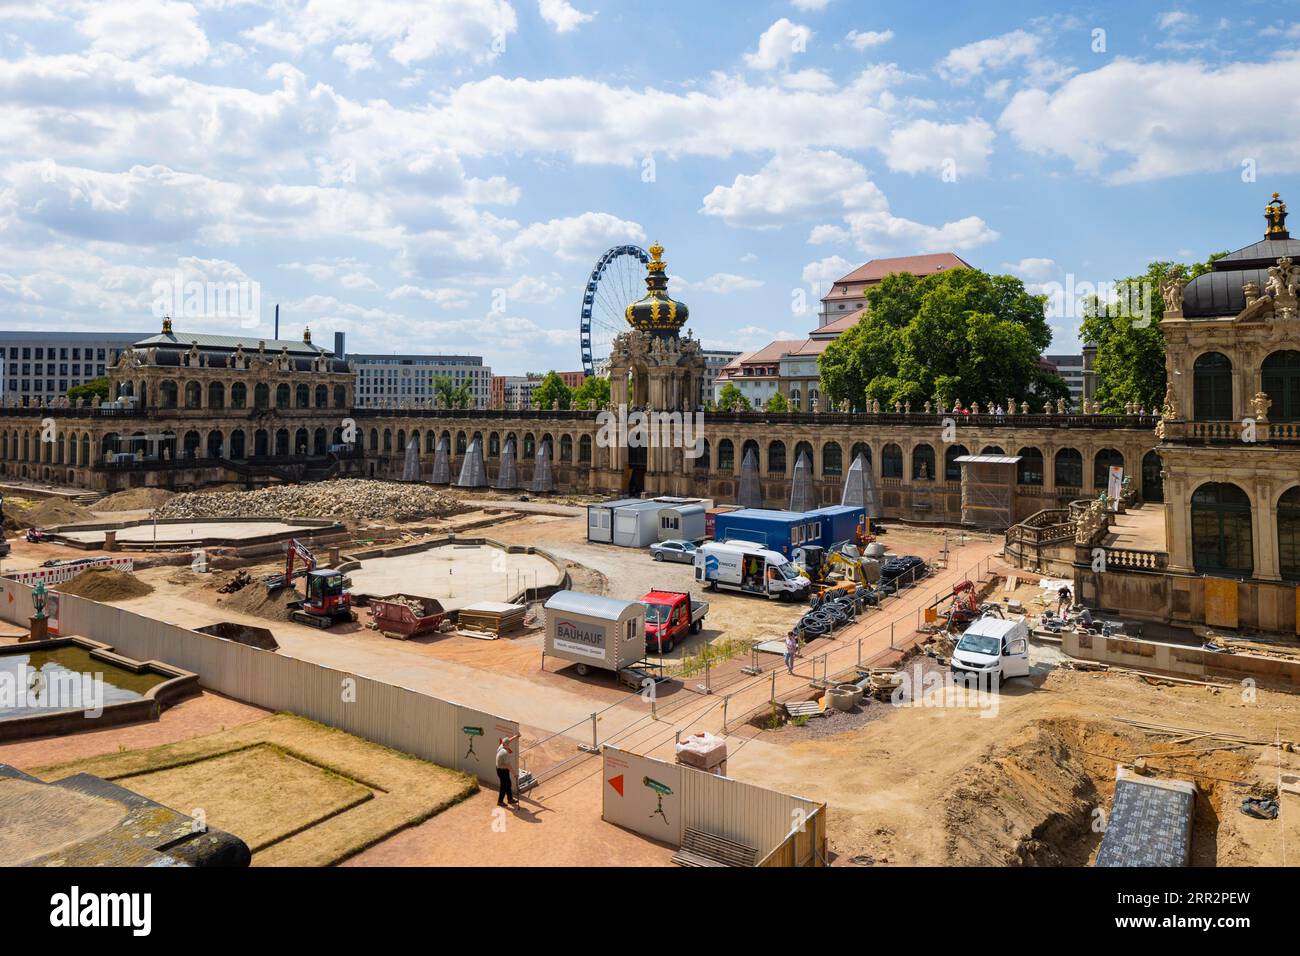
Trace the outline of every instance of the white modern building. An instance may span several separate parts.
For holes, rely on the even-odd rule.
[[[7,404],[40,406],[52,399],[64,397],[70,388],[107,375],[107,370],[127,347],[148,337],[152,332],[64,332],[41,330],[39,331],[0,331],[0,355],[4,356],[0,370],[0,392]]]
[[[468,386],[474,408],[483,409],[488,408],[491,392],[492,372],[480,356],[407,354],[395,355],[354,353],[346,356],[356,376],[355,394],[357,406],[380,406],[407,402],[432,405],[435,395],[435,382],[440,379],[449,380],[454,387]]]
[[[720,371],[743,354],[739,351],[704,349],[703,354],[705,361],[705,368],[699,400],[701,404],[715,397],[714,384]]]

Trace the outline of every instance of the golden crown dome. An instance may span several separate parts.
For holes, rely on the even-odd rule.
[[[689,318],[689,310],[686,305],[669,297],[666,291],[668,280],[666,273],[666,262],[662,259],[664,248],[657,241],[648,249],[651,258],[647,265],[647,293],[645,297],[627,306],[625,314],[628,323],[636,329],[661,337],[671,337],[676,335]]]

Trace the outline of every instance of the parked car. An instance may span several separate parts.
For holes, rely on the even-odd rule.
[[[649,548],[650,553],[656,561],[673,561],[683,563],[694,563],[697,547],[694,542],[677,539],[671,539],[652,544]]]
[[[887,559],[881,566],[881,584],[893,584],[901,586],[907,586],[924,577],[928,570],[924,562],[919,556],[910,555]]]

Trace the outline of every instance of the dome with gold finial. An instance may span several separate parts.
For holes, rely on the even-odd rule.
[[[666,291],[668,281],[662,246],[657,242],[648,249],[652,259],[647,263],[647,293],[645,297],[627,306],[625,314],[629,324],[639,330],[660,337],[676,336],[689,317],[689,309],[684,303],[678,302],[669,297]]]

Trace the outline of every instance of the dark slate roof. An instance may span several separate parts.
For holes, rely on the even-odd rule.
[[[1231,253],[1215,261],[1212,267],[1214,271],[1230,271],[1251,268],[1266,268],[1275,264],[1277,259],[1286,256],[1300,260],[1300,240],[1294,239],[1264,239]]]
[[[195,343],[202,350],[234,351],[241,346],[245,352],[257,352],[260,342],[264,342],[266,353],[279,353],[286,348],[290,355],[316,356],[323,353],[332,354],[331,350],[297,340],[264,340],[256,336],[234,336],[188,333],[182,332],[179,336],[174,333],[167,334],[159,333],[134,343],[134,348],[145,349],[152,347],[174,347],[186,351]]]
[[[1243,284],[1254,281],[1263,293],[1268,277],[1266,267],[1225,271],[1214,271],[1200,275],[1191,281],[1184,290],[1183,314],[1185,318],[1236,316],[1246,307]]]
[[[1263,239],[1233,252],[1215,261],[1211,271],[1193,279],[1184,290],[1183,316],[1187,318],[1199,318],[1233,316],[1239,314],[1246,306],[1243,286],[1248,282],[1256,283],[1262,294],[1266,287],[1268,276],[1267,270],[1280,258],[1288,256],[1300,262],[1300,239]]]

